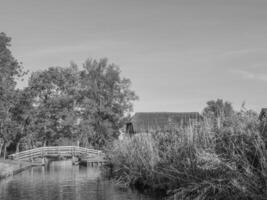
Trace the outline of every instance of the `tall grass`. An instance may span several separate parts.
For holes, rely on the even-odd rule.
[[[121,141],[114,142],[109,155],[114,168],[113,176],[118,183],[127,186],[133,185],[154,190],[164,191],[170,199],[194,199],[198,200],[205,199],[267,199],[267,166],[265,145],[258,129],[259,125],[256,116],[248,111],[235,114],[222,122],[221,127],[213,126],[213,123],[206,121],[199,126],[191,126],[184,129],[176,129],[170,132],[146,133],[137,134],[131,137],[128,137]]]

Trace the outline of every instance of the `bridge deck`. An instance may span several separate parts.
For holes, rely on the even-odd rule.
[[[42,147],[29,150],[9,155],[10,158],[16,160],[31,160],[31,161],[37,158],[49,157],[50,156],[71,157],[78,157],[85,161],[89,162],[93,161],[94,162],[105,162],[104,156],[103,152],[99,150],[91,149],[75,146],[50,146],[48,147]]]

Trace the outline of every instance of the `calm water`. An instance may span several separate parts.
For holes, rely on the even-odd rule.
[[[114,186],[111,182],[101,178],[99,169],[95,168],[76,166],[72,166],[71,161],[57,161],[52,163],[46,167],[38,167],[30,169],[10,178],[0,181],[0,200],[128,200],[151,200],[154,198],[150,198],[130,190],[123,191]]]

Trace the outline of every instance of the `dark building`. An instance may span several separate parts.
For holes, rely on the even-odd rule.
[[[263,108],[261,111],[260,115],[259,116],[260,121],[263,121],[267,119],[267,108]]]
[[[178,128],[181,127],[185,127],[189,125],[193,125],[203,120],[203,117],[197,112],[185,112],[181,113],[169,112],[144,112],[140,113],[136,113],[132,118],[131,121],[126,124],[126,133],[130,134],[131,135],[135,133],[148,132],[167,131],[172,129],[176,127]]]
[[[263,108],[259,116],[260,122],[261,120],[260,126],[260,130],[266,144],[267,146],[267,108]]]

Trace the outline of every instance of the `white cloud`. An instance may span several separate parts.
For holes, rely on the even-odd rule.
[[[223,57],[229,57],[242,56],[250,54],[266,54],[267,50],[266,48],[246,48],[242,49],[238,49],[232,50],[227,51],[220,55]]]
[[[240,76],[245,79],[254,80],[263,81],[267,81],[267,73],[256,73],[243,70],[229,70],[233,73]]]

